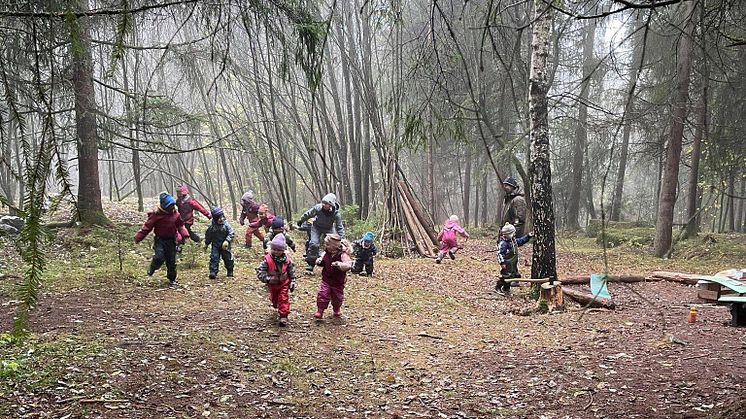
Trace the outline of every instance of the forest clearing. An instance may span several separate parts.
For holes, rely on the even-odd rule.
[[[388,418],[746,418],[746,99],[746,0],[122,0],[0,1],[0,417],[45,418],[383,417]]]
[[[291,300],[290,326],[279,329],[264,288],[253,272],[260,258],[257,249],[237,249],[236,278],[207,279],[206,255],[198,245],[188,245],[179,257],[179,287],[169,288],[162,272],[150,280],[143,273],[151,252],[123,239],[123,268],[118,267],[118,242],[110,230],[59,230],[48,269],[50,279],[29,322],[32,336],[18,347],[2,342],[3,378],[0,388],[0,411],[7,417],[637,417],[742,417],[746,368],[740,361],[746,349],[746,331],[728,325],[731,316],[727,307],[697,302],[697,288],[667,281],[608,285],[617,309],[589,309],[570,302],[565,313],[519,315],[523,309],[536,305],[525,286],[516,289],[511,297],[501,297],[492,289],[500,268],[495,262],[494,240],[487,236],[466,241],[455,260],[438,265],[428,258],[381,258],[372,277],[350,275],[343,318],[313,319],[318,275],[301,277]],[[644,248],[625,245],[608,250],[610,273],[644,275],[659,269],[711,273],[742,263],[746,248],[742,235],[717,235],[685,245],[670,261],[647,256]],[[559,278],[603,271],[602,250],[591,237],[575,236],[558,241]],[[0,282],[3,329],[9,328],[13,315],[13,289],[19,278],[5,275]],[[15,273],[19,263],[5,247],[3,271]],[[699,307],[696,323],[686,322],[691,305]],[[135,227],[122,230],[129,239]]]

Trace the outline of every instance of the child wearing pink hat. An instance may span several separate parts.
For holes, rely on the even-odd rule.
[[[289,292],[293,292],[296,284],[296,279],[295,268],[290,256],[286,253],[287,247],[285,238],[283,234],[277,234],[270,243],[270,252],[264,256],[260,265],[256,268],[257,278],[268,286],[269,297],[273,307],[277,309],[279,326],[283,327],[288,324],[288,317],[290,310]]]

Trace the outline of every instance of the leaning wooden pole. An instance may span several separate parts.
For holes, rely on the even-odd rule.
[[[400,199],[401,203],[401,210],[404,215],[405,219],[405,223],[409,232],[410,236],[416,247],[419,253],[424,256],[427,252],[424,247],[421,240],[418,237],[418,232],[412,215],[408,206],[405,202],[405,199]],[[403,198],[401,194],[399,198]]]
[[[433,258],[434,254],[432,250],[433,246],[429,241],[429,236],[426,234],[425,229],[419,222],[410,203],[402,190],[401,182],[398,186],[400,196],[400,200],[407,224],[413,239],[418,249],[423,256],[429,256]]]
[[[408,185],[403,181],[399,181],[400,189],[403,194],[412,207],[414,213],[433,244],[437,245],[438,241],[434,223],[431,217],[426,213],[421,204],[414,196]]]

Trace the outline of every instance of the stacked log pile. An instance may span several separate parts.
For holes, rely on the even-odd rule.
[[[400,202],[408,232],[417,250],[420,255],[433,258],[437,256],[438,242],[437,235],[433,221],[425,212],[421,204],[403,180],[398,183],[398,189]]]

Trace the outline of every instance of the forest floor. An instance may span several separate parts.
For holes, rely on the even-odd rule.
[[[135,226],[115,230],[60,230],[51,248],[42,296],[30,319],[30,336],[20,343],[0,334],[0,416],[73,418],[234,417],[519,417],[531,418],[636,417],[744,417],[746,394],[746,330],[728,326],[729,308],[697,303],[696,288],[668,282],[608,284],[617,310],[584,310],[569,302],[566,313],[521,315],[514,314],[534,305],[527,288],[517,288],[509,299],[496,294],[493,289],[497,271],[493,239],[467,240],[457,258],[436,266],[431,259],[377,259],[374,277],[348,276],[343,318],[312,319],[320,275],[302,276],[293,295],[289,328],[279,328],[264,287],[253,276],[260,256],[256,250],[236,248],[236,278],[225,278],[223,267],[217,280],[207,279],[207,253],[193,243],[179,256],[179,287],[168,288],[163,268],[150,281],[145,274],[152,250],[145,243],[135,246],[131,239]],[[629,274],[646,275],[657,268],[708,274],[745,264],[746,242],[743,235],[717,235],[687,243],[669,260],[654,259],[649,249],[621,246],[608,251],[609,271],[615,275]],[[578,237],[558,241],[558,271],[563,276],[603,272],[602,252],[593,239]],[[0,248],[0,328],[10,329],[22,264],[7,240]],[[700,313],[695,324],[686,323],[691,304],[697,304]],[[522,247],[521,260],[530,261],[531,245]],[[129,214],[132,224],[143,221],[145,215]],[[531,268],[521,263],[525,275]]]

